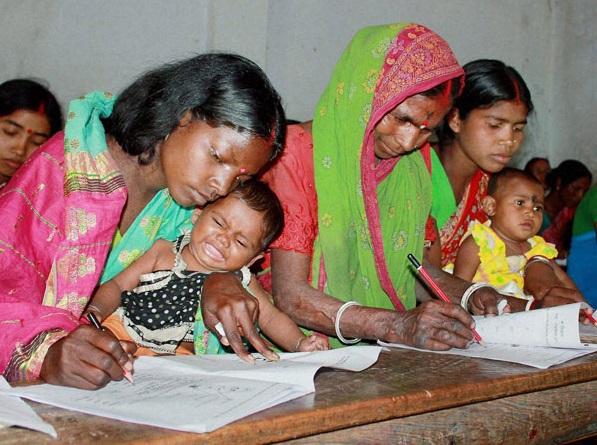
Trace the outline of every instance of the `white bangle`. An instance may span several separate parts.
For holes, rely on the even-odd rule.
[[[252,275],[248,267],[244,266],[240,269],[240,271],[242,275],[242,279],[241,279],[243,286],[247,287],[250,283],[251,281]]]
[[[350,301],[345,303],[341,306],[337,312],[335,320],[335,330],[337,338],[344,344],[355,344],[361,341],[361,338],[348,339],[344,338],[340,331],[340,320],[343,313],[348,307],[353,306],[361,306],[361,304],[354,301]]]
[[[103,315],[101,310],[96,306],[91,304],[90,303],[87,307],[87,312],[91,312],[92,311],[96,312],[100,315]]]
[[[537,262],[541,262],[546,264],[552,268],[553,271],[554,267],[549,259],[543,256],[539,255],[536,255],[532,257],[528,259],[528,260],[524,266],[524,272],[526,275],[526,269],[533,263]]]
[[[535,301],[535,300],[532,296],[528,301],[525,307],[525,311],[530,311]]]
[[[460,304],[468,313],[468,302],[472,294],[477,290],[481,288],[488,287],[492,288],[494,287],[487,283],[476,282],[478,283],[474,283],[463,293]]]

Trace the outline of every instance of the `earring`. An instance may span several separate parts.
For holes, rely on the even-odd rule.
[[[170,133],[168,133],[164,139],[164,141],[165,143],[168,139],[170,135]]]

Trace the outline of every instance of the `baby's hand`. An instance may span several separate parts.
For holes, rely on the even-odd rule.
[[[320,350],[327,350],[331,349],[328,338],[318,335],[310,335],[312,336],[304,337],[300,342],[297,351],[304,352],[310,352]]]

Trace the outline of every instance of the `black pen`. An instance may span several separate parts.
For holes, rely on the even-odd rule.
[[[92,325],[96,328],[103,331],[104,330],[101,325],[97,318],[93,312],[91,312],[87,314],[87,318]],[[123,367],[121,367],[124,376],[130,383],[134,383],[133,377],[131,373]]]

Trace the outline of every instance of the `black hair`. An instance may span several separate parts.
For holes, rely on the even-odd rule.
[[[461,119],[466,119],[473,110],[489,108],[499,101],[522,101],[526,106],[528,116],[534,112],[534,106],[531,99],[531,94],[523,78],[513,67],[509,66],[498,60],[480,59],[468,63],[463,66],[465,73],[465,83],[461,94],[454,100],[453,108],[457,109]],[[440,140],[447,141],[454,139],[454,134],[445,119],[438,133]]]
[[[541,182],[531,174],[523,170],[511,167],[505,167],[500,171],[492,174],[490,177],[488,182],[487,195],[491,196],[495,196],[500,187],[501,187],[508,181],[515,178],[518,178],[527,180],[542,187]]]
[[[530,173],[530,171],[534,164],[541,161],[547,162],[549,165],[549,161],[547,158],[543,157],[534,157],[530,159],[529,159],[525,165],[524,170]]]
[[[230,196],[237,197],[253,210],[263,213],[263,225],[262,248],[264,249],[281,233],[284,223],[284,214],[279,200],[276,194],[272,191],[268,185],[261,181],[252,179],[248,181],[243,182],[228,195]]]
[[[18,110],[27,110],[40,113],[46,116],[50,125],[50,136],[61,130],[63,126],[63,119],[60,105],[54,95],[45,86],[38,82],[31,79],[13,79],[0,84],[0,116],[4,116],[9,115]]]
[[[205,53],[191,58],[165,65],[142,75],[117,97],[111,116],[103,120],[106,132],[114,137],[126,153],[138,156],[140,164],[148,164],[154,159],[158,143],[163,140],[174,130],[185,113],[190,110],[193,118],[202,120],[214,127],[228,127],[240,133],[262,138],[272,145],[272,159],[278,156],[283,147],[285,138],[285,115],[281,99],[263,71],[253,62],[239,55],[223,53]]]
[[[560,187],[566,187],[571,183],[581,178],[588,178],[592,183],[592,174],[584,164],[576,160],[564,160],[557,167],[549,172],[546,178],[546,182],[549,188],[552,189],[556,187],[557,180],[560,179]]]

